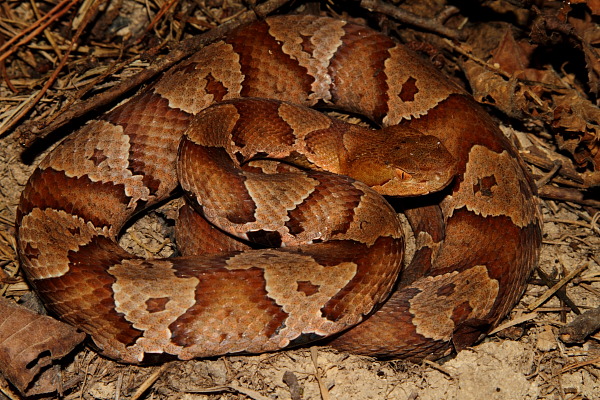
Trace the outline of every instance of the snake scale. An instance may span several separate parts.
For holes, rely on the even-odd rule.
[[[529,275],[537,262],[541,240],[541,218],[534,185],[516,150],[489,117],[465,91],[392,39],[365,26],[325,17],[291,15],[271,17],[237,29],[170,69],[155,83],[67,137],[34,171],[22,194],[16,220],[18,253],[28,279],[51,313],[89,334],[100,353],[126,363],[143,363],[162,357],[186,359],[232,353],[261,353],[324,339],[331,347],[361,354],[414,359],[439,357],[475,343],[509,312],[523,292]],[[134,216],[182,190],[189,202],[181,209],[177,238],[183,255],[165,259],[142,259],[126,252],[116,243],[121,230]],[[414,232],[417,250],[403,271],[404,238],[397,214],[381,195],[396,196]],[[308,108],[330,108],[362,116],[382,129],[372,130],[341,122]]]

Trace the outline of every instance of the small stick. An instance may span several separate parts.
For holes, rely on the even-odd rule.
[[[590,359],[583,361],[570,364],[564,367],[560,370],[560,374],[577,368],[583,367],[587,365],[598,364],[600,364],[600,357],[595,357]]]
[[[576,269],[572,271],[567,275],[555,284],[552,288],[547,291],[539,298],[533,303],[527,307],[531,311],[535,310],[539,306],[546,301],[563,286],[589,266],[589,263],[585,263],[585,264]]]
[[[168,2],[164,3],[145,30],[145,34],[146,33],[150,32],[163,16],[176,2],[176,0],[169,0]],[[143,36],[139,36],[141,37],[136,42],[140,42]]]
[[[311,360],[315,369],[315,376],[317,380],[322,400],[330,400],[329,392],[322,378],[318,365],[318,348],[314,346],[310,348]]]
[[[528,313],[520,315],[509,321],[498,326],[487,335],[492,335],[510,327],[518,325],[522,323],[533,319],[537,317],[538,313],[537,312]]]
[[[584,184],[584,179],[579,172],[574,169],[570,163],[566,163],[559,159],[551,159],[543,152],[534,146],[530,146],[523,151],[521,155],[526,162],[533,164],[543,169],[550,170],[554,169],[557,162],[561,162],[561,168],[557,171],[559,175],[572,180],[578,184]]]
[[[254,400],[270,400],[270,398],[262,395],[258,392],[248,388],[233,383],[228,385],[223,385],[200,389],[193,390],[174,388],[176,390],[186,393],[220,393],[225,391],[230,392],[234,391],[242,394]]]
[[[52,33],[48,30],[44,30],[44,34],[49,43],[54,50],[58,58],[62,58],[62,54],[56,42]],[[35,15],[38,20],[41,18],[39,11],[39,10],[35,1],[31,0],[31,5]]]
[[[553,166],[551,170],[535,182],[538,188],[543,186],[550,182],[555,175],[562,167],[562,163],[560,160],[556,160],[553,162]]]
[[[440,18],[433,19],[427,19],[411,13],[407,11],[386,3],[380,0],[362,0],[360,5],[370,11],[388,15],[404,23],[437,33],[452,39],[463,40],[464,36],[463,32],[452,29],[442,25],[438,22]],[[447,16],[450,11],[444,10],[442,13],[442,18]]]
[[[140,398],[158,379],[166,370],[170,368],[172,364],[163,364],[161,367],[156,369],[142,384],[136,391],[131,398],[131,400],[136,400]]]
[[[566,290],[563,286],[556,291],[556,296],[561,300],[577,315],[581,314],[581,312],[574,302],[566,295]],[[550,288],[557,283],[554,279],[550,278],[542,269],[538,267],[537,272],[541,279],[545,284],[549,288]]]
[[[600,201],[592,198],[585,198],[582,192],[576,189],[566,188],[562,188],[550,185],[546,185],[538,188],[538,195],[543,198],[554,199],[552,200],[566,201],[586,205],[597,208],[600,208]]]

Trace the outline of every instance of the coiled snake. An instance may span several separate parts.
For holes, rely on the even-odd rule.
[[[471,344],[497,324],[521,296],[532,268],[536,265],[541,241],[541,219],[534,186],[518,154],[487,114],[460,88],[394,40],[369,28],[336,19],[307,16],[278,16],[240,28],[166,72],[161,79],[132,98],[82,127],[48,155],[34,172],[22,194],[16,222],[19,255],[28,278],[52,313],[88,333],[101,353],[124,362],[141,363],[158,354],[186,359],[230,353],[271,351],[331,336],[330,346],[362,354],[411,358],[436,357]],[[191,204],[181,211],[181,219],[194,228],[178,232],[183,254],[203,250],[211,254],[147,260],[129,254],[115,243],[122,227],[135,215],[169,197],[181,185]],[[404,240],[395,210],[378,194],[409,197],[402,205],[416,237],[417,251],[396,284],[402,263]],[[358,114],[385,128],[377,132],[349,125],[303,107],[326,107]],[[210,225],[190,210],[201,211]]]

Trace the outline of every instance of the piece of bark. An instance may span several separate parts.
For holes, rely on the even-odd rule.
[[[586,311],[586,312],[576,317],[567,325],[562,327],[559,331],[559,337],[561,341],[568,344],[581,343],[585,342],[588,336],[600,329],[600,307]]]
[[[545,185],[542,187],[538,188],[538,195],[543,198],[545,198],[562,201],[567,201],[585,205],[597,208],[600,208],[600,201],[595,199],[591,196],[586,197],[586,195],[581,191],[576,189],[568,188],[563,188],[550,185]]]
[[[291,399],[294,400],[301,400],[302,398],[303,388],[299,384],[298,380],[295,374],[290,371],[286,371],[283,376],[283,382],[289,387]]]
[[[30,395],[54,392],[58,388],[55,377],[55,371],[49,367],[53,361],[61,358],[68,354],[80,343],[84,340],[85,334],[79,332],[73,327],[47,316],[43,316],[16,304],[4,297],[0,297],[0,372],[19,390],[26,395]]]

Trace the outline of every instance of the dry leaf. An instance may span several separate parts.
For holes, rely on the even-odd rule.
[[[556,137],[560,148],[567,150],[572,154],[576,163],[581,167],[586,167],[589,163],[595,171],[600,170],[600,109],[589,101],[579,96],[574,92],[569,92],[569,94],[560,96],[559,95],[553,96],[556,107],[552,124],[557,133]]]
[[[485,68],[473,61],[468,60],[463,63],[462,68],[468,80],[472,90],[473,96],[478,102],[491,105],[496,107],[509,116],[516,118],[522,118],[524,115],[523,111],[527,106],[526,98],[517,83],[516,79],[507,80],[498,74]]]
[[[571,0],[570,3],[573,4],[586,4],[594,16],[595,15],[600,15],[600,0]]]
[[[600,0],[587,0],[587,4],[591,11],[593,15],[600,15]]]
[[[536,45],[532,45],[523,40],[517,42],[511,30],[507,29],[502,39],[495,50],[492,53],[492,58],[490,61],[497,64],[501,69],[507,73],[515,76],[528,68],[530,63],[530,57],[537,47]]]
[[[47,368],[54,360],[62,358],[84,339],[85,335],[69,325],[65,324],[47,316],[40,315],[14,303],[4,297],[0,297],[0,372],[18,389],[26,395],[30,395],[53,392],[57,389],[54,379],[55,375],[53,370]]]
[[[600,93],[600,54],[596,46],[600,45],[600,27],[592,18],[588,13],[583,19],[569,17],[568,21],[574,29],[581,41],[582,49],[585,57],[588,74],[588,81],[591,92],[595,94]]]

